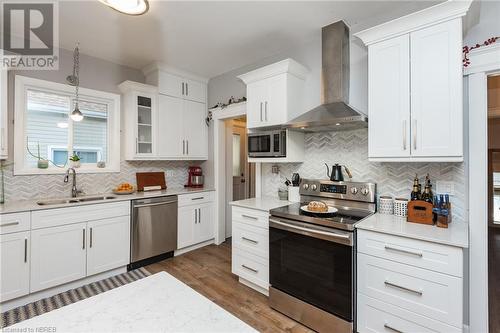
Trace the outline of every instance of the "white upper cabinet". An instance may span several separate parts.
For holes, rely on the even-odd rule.
[[[158,155],[160,156],[176,158],[175,157],[183,156],[185,149],[183,146],[183,138],[184,134],[183,127],[183,114],[184,100],[179,98],[159,94],[159,121],[162,125],[162,133],[158,138]]]
[[[368,75],[370,88],[368,92],[369,114],[369,149],[370,157],[410,157],[410,92],[409,35],[404,35],[399,37],[374,44],[368,47],[369,52]]]
[[[304,82],[308,72],[306,68],[292,59],[285,59],[285,60],[260,68],[239,76],[247,86],[247,128],[259,128],[277,126],[281,125],[296,117],[304,112],[303,97]]]
[[[462,19],[471,4],[466,1],[449,1],[383,24],[356,34],[368,47],[368,59],[369,159],[376,161],[463,161],[463,99],[462,95],[463,73],[461,56],[462,48]]]
[[[8,159],[8,125],[7,102],[7,86],[8,82],[7,77],[7,70],[0,70],[0,159]]]

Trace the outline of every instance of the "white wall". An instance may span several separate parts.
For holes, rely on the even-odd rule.
[[[483,1],[476,0],[468,13],[467,18],[473,20],[464,38],[464,45],[472,46],[477,43],[481,44],[490,37],[500,36],[500,1],[487,0]],[[479,15],[477,15],[477,11],[479,11]],[[496,42],[500,44],[500,41]]]

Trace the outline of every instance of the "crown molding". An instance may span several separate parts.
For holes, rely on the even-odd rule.
[[[261,80],[277,75],[285,73],[289,73],[301,79],[305,80],[309,72],[309,70],[305,67],[291,58],[288,58],[281,61],[259,68],[244,74],[238,76],[245,84],[249,84],[253,82]]]
[[[142,69],[143,75],[147,76],[153,72],[158,71],[162,71],[178,76],[207,84],[210,79],[202,76],[201,76],[182,70],[173,67],[164,63],[159,62],[155,62],[151,64],[146,66]]]

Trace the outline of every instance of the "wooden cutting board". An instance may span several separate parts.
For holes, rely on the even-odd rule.
[[[168,187],[166,186],[165,173],[163,172],[136,172],[137,191],[143,191],[149,187],[160,187],[161,189],[165,189]]]

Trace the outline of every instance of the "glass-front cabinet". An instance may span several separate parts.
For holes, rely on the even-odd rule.
[[[152,98],[150,97],[138,95],[137,100],[137,154],[151,154],[153,151],[153,137],[152,133],[153,119]]]

